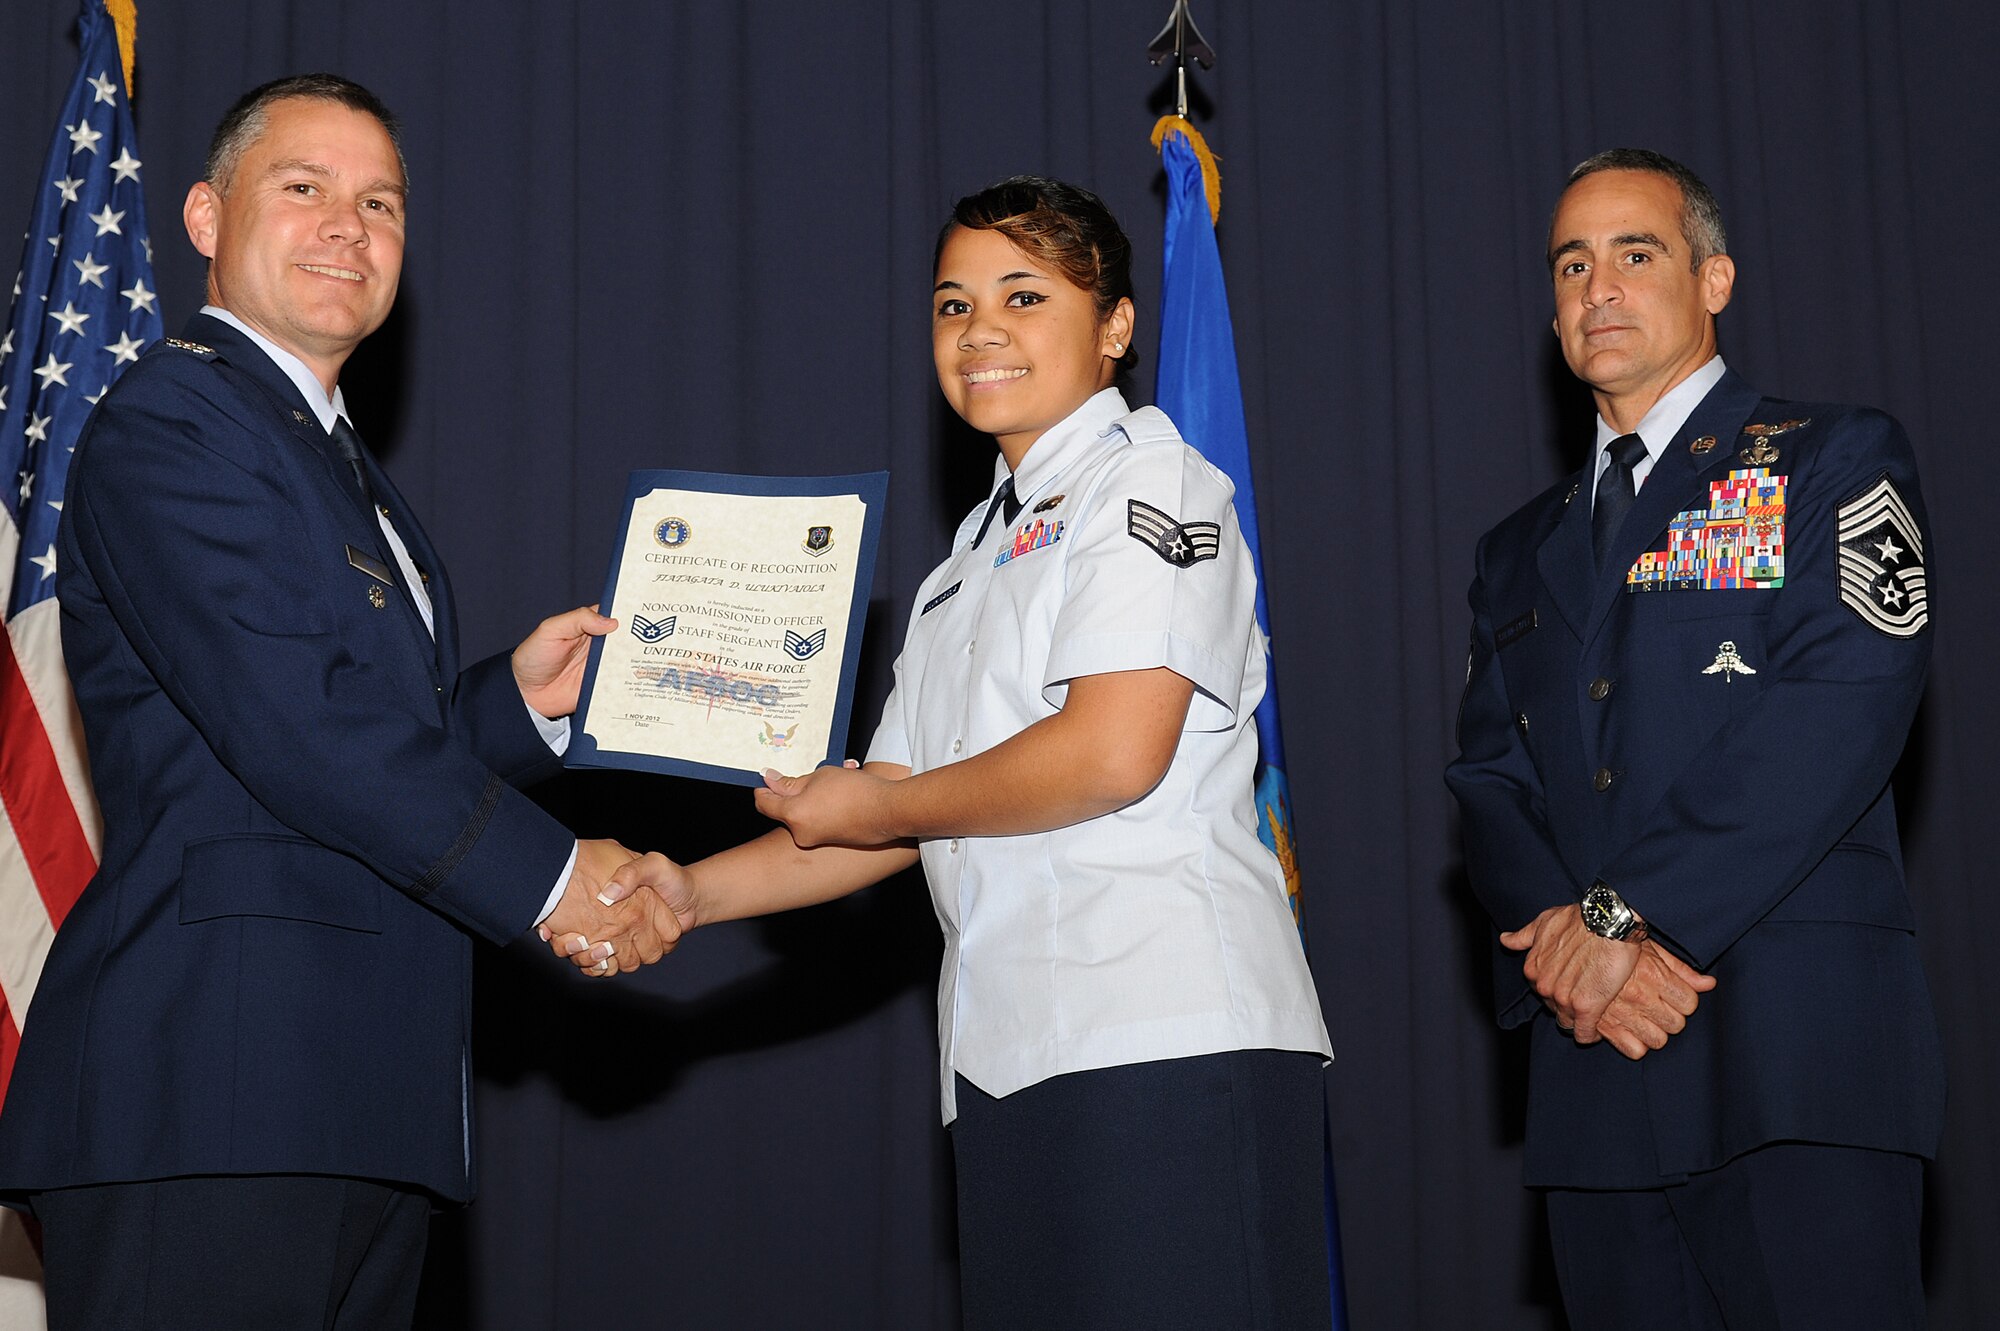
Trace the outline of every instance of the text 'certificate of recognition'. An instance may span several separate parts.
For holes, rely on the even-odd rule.
[[[639,471],[630,477],[620,539],[600,606],[620,627],[593,643],[566,765],[629,768],[746,785],[760,785],[764,768],[796,776],[844,755],[861,636],[887,482],[886,472],[836,477],[751,477],[675,471]]]

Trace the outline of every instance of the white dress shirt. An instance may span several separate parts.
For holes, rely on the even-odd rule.
[[[315,374],[295,355],[282,348],[224,308],[206,304],[200,312],[232,326],[252,340],[287,375],[329,435],[336,418],[347,418],[342,390],[337,384],[330,398]],[[425,583],[384,508],[378,507],[375,514],[389,547],[428,632],[435,639],[434,611]],[[565,754],[570,738],[569,718],[550,720],[529,707],[528,712],[542,738],[556,754]],[[535,923],[540,924],[555,909],[575,867],[577,852],[575,847]]]
[[[1011,524],[997,515],[977,542],[989,505],[983,501],[961,524],[951,555],[922,584],[869,758],[924,772],[988,750],[1060,709],[1074,677],[1166,666],[1196,685],[1188,717],[1169,769],[1155,790],[1123,809],[1070,826],[1032,835],[927,839],[919,849],[945,940],[939,1004],[943,1119],[955,1118],[954,1072],[997,1097],[1067,1072],[1241,1049],[1275,1048],[1332,1054],[1315,989],[1287,904],[1278,861],[1258,838],[1251,793],[1257,746],[1254,713],[1265,687],[1264,650],[1254,616],[1255,573],[1233,512],[1231,483],[1187,446],[1156,408],[1130,413],[1119,392],[1104,389],[1034,444],[1013,477],[1022,509]],[[1161,551],[1213,552],[1183,565]]]
[[[1659,457],[1678,434],[1690,415],[1724,374],[1726,367],[1718,354],[1663,395],[1642,419],[1636,431],[1645,447],[1645,456],[1634,465],[1634,492],[1640,489]],[[1592,481],[1589,489],[1594,512],[1596,482],[1610,464],[1608,448],[1621,435],[1601,415],[1597,416]]]

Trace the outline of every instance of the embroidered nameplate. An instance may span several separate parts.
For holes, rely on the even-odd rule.
[[[959,592],[962,585],[962,580],[953,584],[927,601],[920,612],[920,617],[929,613],[950,599]]]
[[[1772,474],[1769,468],[1736,469],[1710,484],[1708,505],[1679,513],[1669,522],[1667,548],[1643,553],[1627,572],[1626,592],[1738,589],[1775,589],[1783,586],[1787,476]]]
[[[1512,620],[1498,630],[1496,634],[1496,648],[1504,648],[1519,640],[1538,627],[1538,618],[1537,611],[1531,608],[1528,612]]]

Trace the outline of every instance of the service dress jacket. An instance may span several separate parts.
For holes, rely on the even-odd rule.
[[[473,1194],[468,1087],[471,939],[506,942],[531,927],[574,846],[573,836],[515,789],[559,764],[528,715],[504,654],[461,670],[451,591],[434,547],[384,472],[366,459],[371,489],[429,583],[437,636],[427,633],[353,474],[286,374],[239,329],[197,314],[182,337],[157,343],[110,390],[86,424],[69,475],[58,550],[63,640],[105,825],[102,864],[55,937],[29,1013],[0,1128],[0,1192],[189,1175],[308,1173],[398,1181],[459,1202]]]
[[[1601,881],[1620,894],[1666,946],[1718,981],[1680,1035],[1639,1061],[1564,1037],[1521,976],[1521,955],[1495,950],[1501,1024],[1532,1023],[1526,1157],[1529,1184],[1589,1188],[1663,1187],[1773,1141],[1804,1141],[1932,1155],[1941,1129],[1944,1083],[1939,1039],[1917,947],[1889,781],[1914,719],[1930,652],[1927,526],[1912,449],[1895,420],[1869,408],[1772,400],[1725,372],[1657,460],[1603,563],[1593,560],[1588,469],[1532,500],[1481,539],[1470,598],[1475,626],[1450,784],[1461,811],[1469,880],[1498,930],[1516,929]]]

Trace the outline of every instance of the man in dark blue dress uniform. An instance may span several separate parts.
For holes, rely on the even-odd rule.
[[[1918,1235],[1923,1165],[1939,1138],[1944,1087],[1941,1057],[1904,881],[1889,779],[1915,714],[1930,651],[1927,530],[1912,450],[1896,421],[1870,408],[1769,399],[1728,371],[1716,353],[1716,321],[1735,276],[1714,197],[1687,168],[1651,152],[1621,148],[1580,164],[1559,201],[1548,240],[1558,333],[1568,365],[1593,389],[1599,417],[1592,462],[1503,521],[1478,546],[1472,654],[1449,783],[1461,808],[1470,881],[1499,929],[1498,1003],[1502,1026],[1532,1025],[1526,1182],[1545,1190],[1564,1301],[1577,1328],[1888,1327],[1922,1324]]]
[[[469,1043],[472,939],[505,942],[540,924],[600,975],[658,957],[668,943],[641,909],[607,910],[596,893],[626,854],[615,842],[580,841],[516,789],[557,767],[588,642],[612,624],[587,608],[545,620],[513,654],[461,666],[449,583],[421,526],[348,422],[338,376],[352,350],[388,316],[401,276],[406,178],[392,116],[368,91],[332,75],[306,75],[253,90],[225,117],[184,214],[191,240],[209,261],[208,306],[117,381],[85,427],[70,475],[59,544],[63,638],[105,823],[102,864],[55,939],[34,1000],[0,1129],[0,1196],[42,1220],[51,1327],[379,1328],[410,1323],[432,1204],[472,1196]]]

